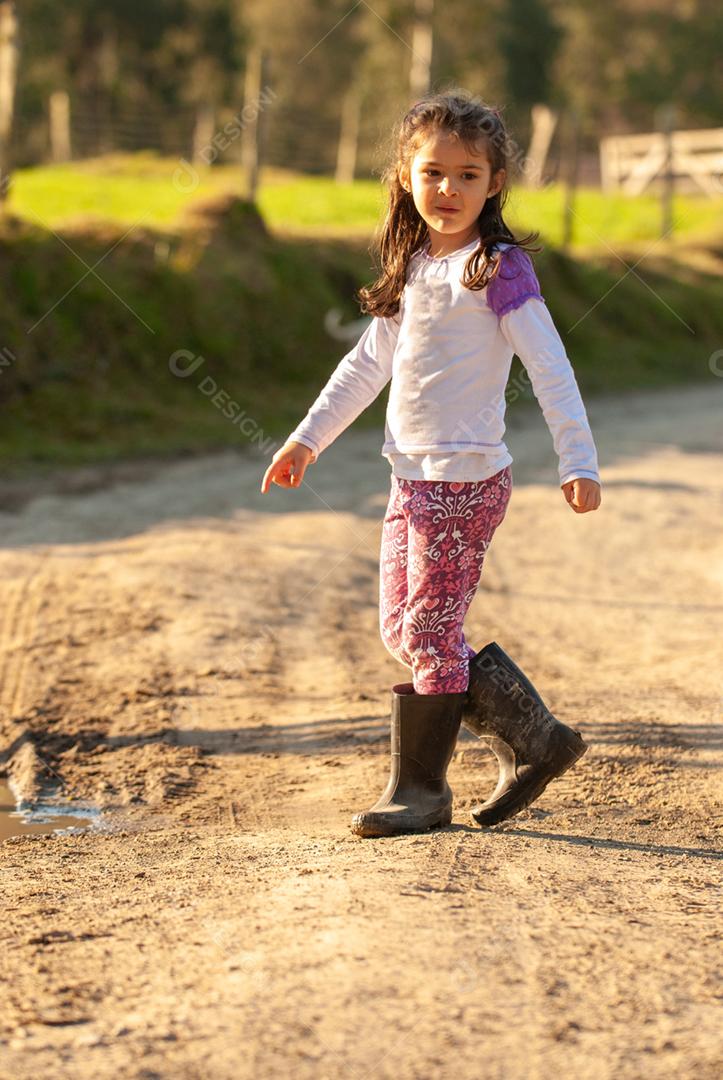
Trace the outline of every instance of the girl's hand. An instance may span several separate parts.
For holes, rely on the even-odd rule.
[[[589,478],[576,478],[562,485],[563,492],[568,503],[576,513],[583,513],[597,509],[601,501],[601,485]]]
[[[292,441],[287,443],[276,452],[263,478],[261,492],[266,494],[272,482],[282,487],[297,487],[301,484],[307,465],[315,459],[314,453],[307,445]]]

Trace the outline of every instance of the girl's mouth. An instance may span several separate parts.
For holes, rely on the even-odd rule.
[[[438,206],[436,209],[444,213],[454,214],[459,212],[459,208]]]

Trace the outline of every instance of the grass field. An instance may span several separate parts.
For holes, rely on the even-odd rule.
[[[54,228],[78,219],[100,219],[130,225],[140,221],[159,230],[174,230],[183,211],[197,199],[228,191],[244,196],[246,187],[240,170],[233,166],[207,167],[193,173],[177,159],[160,158],[151,153],[120,155],[63,165],[52,165],[16,171],[8,203],[10,211],[34,221],[41,220]],[[312,233],[318,235],[371,236],[384,210],[384,190],[377,180],[361,180],[343,186],[326,177],[311,177],[269,168],[263,171],[258,200],[259,209],[270,228],[287,233]],[[604,195],[598,189],[580,188],[575,200],[573,244],[588,248],[656,241],[660,235],[661,210],[658,198],[650,194],[630,199],[621,195]],[[556,184],[539,191],[511,188],[506,215],[512,229],[539,230],[544,243],[559,245],[562,237],[565,190]],[[677,195],[674,204],[674,239],[704,239],[723,236],[723,191],[720,199]]]

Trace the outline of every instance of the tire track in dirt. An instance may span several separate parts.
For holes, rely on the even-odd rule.
[[[20,577],[15,569],[13,579],[2,581],[2,619],[0,623],[0,707],[3,711],[6,722],[14,718],[22,712],[26,699],[27,673],[32,661],[31,645],[39,619],[46,585],[50,578],[46,567],[42,562]]]

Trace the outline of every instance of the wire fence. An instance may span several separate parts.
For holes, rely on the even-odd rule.
[[[18,108],[14,119],[12,143],[15,168],[64,161],[75,161],[116,153],[150,152],[199,164],[235,164],[245,168],[244,141],[248,108],[215,110],[207,105],[113,105],[101,99],[70,98],[63,94],[51,95],[46,107]],[[313,175],[339,176],[339,155],[343,121],[276,97],[264,87],[256,104],[257,129],[253,129],[258,167],[268,166]],[[601,135],[600,141],[587,135],[577,147],[575,186],[614,188],[606,178],[604,148],[617,137]],[[382,133],[362,125],[354,144],[352,174],[356,177],[378,177],[381,166]],[[567,180],[569,172],[568,151],[564,137],[552,139],[539,180],[542,185]],[[700,184],[684,173],[675,177],[676,190],[681,193],[700,193]],[[723,191],[720,162],[711,173],[715,194]],[[662,186],[661,176],[654,176],[648,187],[657,192]],[[626,138],[645,140],[646,135]]]
[[[237,122],[239,114],[228,108],[214,111],[207,107],[181,106],[165,109],[157,106],[145,108],[127,106],[111,108],[99,102],[68,102],[67,114],[53,116],[53,108],[16,111],[13,130],[13,159],[17,168],[57,161],[86,159],[115,152],[153,151],[161,155],[211,163],[241,163],[243,126]],[[259,131],[259,155],[261,164],[312,173],[334,174],[340,130],[338,123],[307,110],[300,110],[290,105],[264,109]],[[371,146],[360,143],[358,160],[360,173],[368,173],[374,168],[374,154]]]
[[[99,100],[68,99],[64,106],[17,110],[13,130],[13,159],[16,167],[86,159],[108,154],[151,151],[160,155],[201,162],[243,164],[243,122],[238,122],[244,111],[183,105],[166,108],[158,106],[111,106]],[[258,150],[259,164],[311,174],[336,175],[343,122],[278,99],[259,111]],[[355,149],[354,176],[378,176],[382,163],[383,132],[362,124]],[[580,163],[581,182],[595,185],[601,182],[597,146],[583,147]],[[561,171],[561,149],[553,143],[546,165],[546,181],[558,179]]]

